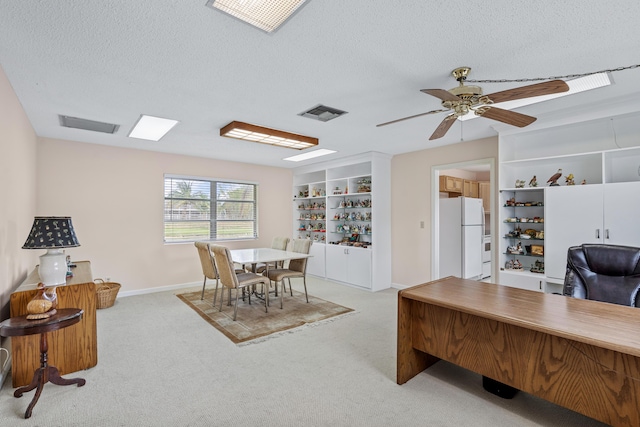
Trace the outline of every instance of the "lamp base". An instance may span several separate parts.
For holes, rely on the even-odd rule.
[[[38,272],[40,277],[40,281],[46,286],[54,286],[66,284],[67,265],[66,260],[66,255],[62,249],[48,249],[46,253],[40,256],[40,262]]]

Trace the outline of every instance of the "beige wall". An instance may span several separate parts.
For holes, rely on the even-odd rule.
[[[269,246],[274,235],[292,236],[292,214],[291,203],[292,171],[285,169],[130,149],[110,147],[92,144],[41,138],[37,147],[37,214],[71,216],[81,246],[65,251],[75,260],[91,260],[94,277],[108,278],[122,284],[121,292],[133,291],[202,281],[199,261],[193,244],[163,244],[163,177],[165,173],[213,178],[251,181],[259,184],[259,239],[224,243],[233,248]]]
[[[432,167],[480,159],[494,158],[497,166],[498,144],[498,137],[455,144],[437,148],[397,155],[392,158],[392,184],[391,188],[392,200],[392,283],[401,286],[411,286],[429,281],[431,277],[431,217],[432,205],[431,201]],[[420,228],[420,221],[424,221],[424,228]],[[497,182],[492,184],[496,188]]]
[[[0,183],[0,255],[0,320],[9,317],[9,295],[24,279],[37,260],[36,251],[21,249],[32,225],[36,204],[35,188],[36,182],[36,135],[2,69],[0,67]],[[4,339],[0,345],[7,348],[8,339]]]

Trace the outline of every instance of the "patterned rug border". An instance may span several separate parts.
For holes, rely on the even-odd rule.
[[[175,295],[194,311],[209,324],[222,333],[234,343],[238,346],[244,346],[259,343],[264,341],[311,327],[319,326],[357,313],[354,309],[340,305],[324,299],[310,295],[309,298],[314,299],[335,305],[344,309],[345,311],[341,313],[327,315],[310,322],[302,320],[287,327],[276,331],[267,332],[243,339],[236,336],[228,331],[216,321],[212,319],[198,307],[185,297],[185,295],[200,292],[192,289]],[[293,291],[297,294],[299,292]]]

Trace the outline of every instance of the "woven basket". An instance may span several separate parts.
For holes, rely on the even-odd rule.
[[[108,308],[114,305],[118,292],[122,286],[118,283],[112,282],[105,282],[102,278],[98,278],[93,280],[96,284],[97,306],[98,309]]]

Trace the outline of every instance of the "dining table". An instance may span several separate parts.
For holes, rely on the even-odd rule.
[[[247,249],[238,249],[230,250],[232,261],[237,264],[246,265],[251,265],[251,271],[256,273],[258,263],[259,264],[265,264],[268,272],[269,265],[290,260],[306,258],[312,257],[313,255],[296,252],[269,248],[251,248]],[[266,304],[269,305],[269,293],[268,290],[265,294]],[[265,271],[265,277],[267,274]]]

